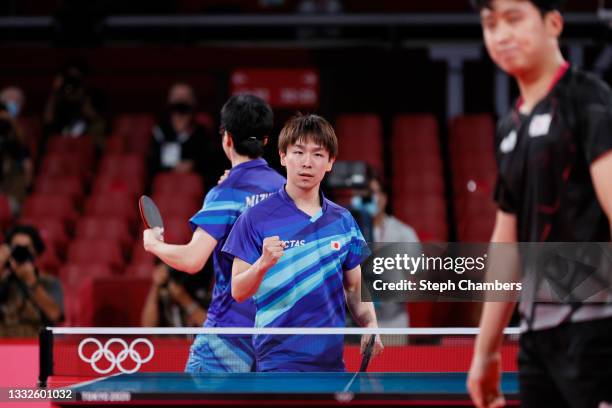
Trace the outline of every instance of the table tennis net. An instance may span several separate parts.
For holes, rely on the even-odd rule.
[[[50,377],[59,383],[64,379],[89,379],[121,373],[146,372],[182,372],[185,368],[190,348],[195,340],[209,342],[225,339],[252,341],[258,336],[269,336],[268,340],[281,342],[291,340],[300,344],[300,351],[316,351],[321,349],[321,345],[332,339],[340,339],[343,345],[343,356],[347,371],[357,371],[361,363],[360,344],[362,335],[370,335],[368,329],[290,329],[288,333],[270,332],[263,329],[232,329],[230,333],[219,333],[220,328],[176,329],[116,328],[49,328],[41,334],[41,378]],[[385,349],[381,355],[371,360],[367,371],[374,372],[464,372],[469,369],[477,329],[385,329],[381,336]],[[509,371],[516,371],[517,330],[507,329],[502,348],[503,369]],[[238,358],[238,354],[227,352],[225,359]]]

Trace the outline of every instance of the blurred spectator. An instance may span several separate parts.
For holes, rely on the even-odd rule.
[[[201,327],[206,319],[207,312],[204,306],[209,303],[209,294],[207,290],[209,283],[202,272],[192,275],[174,270],[157,259],[157,263],[153,271],[153,278],[152,285],[146,300],[142,315],[142,326],[149,327],[182,327],[186,326]]]
[[[388,202],[388,194],[384,182],[380,179],[375,177],[371,180],[369,185],[372,196],[373,210],[373,234],[374,242],[391,244],[396,243],[406,244],[407,243],[419,243],[419,239],[413,228],[412,228],[395,217],[386,213],[386,209]],[[380,327],[409,327],[409,318],[405,304],[386,301],[377,303],[376,308],[377,316]],[[397,282],[404,278],[399,271],[396,273],[386,273],[379,276],[389,281],[393,281]],[[409,246],[403,245],[411,252],[410,256],[420,256],[421,252],[420,245]],[[386,344],[395,343],[390,338]]]
[[[196,122],[196,115],[197,102],[194,90],[190,85],[183,83],[177,83],[170,88],[168,96],[166,117],[153,129],[153,145],[150,158],[150,169],[151,175],[161,170],[172,170],[180,172],[194,171],[206,174],[204,166],[211,161],[210,152],[211,152],[210,141],[203,126]]]
[[[49,325],[54,325],[62,320],[63,312],[63,293],[60,283],[55,277],[45,274],[36,267],[36,258],[46,249],[38,232],[33,226],[19,225],[8,231],[6,238],[6,243],[0,246],[0,337],[30,337],[37,336],[40,328]]]
[[[85,65],[80,63],[72,63],[67,65],[55,79],[52,86],[52,92],[45,107],[44,118],[45,131],[46,135],[57,134],[73,137],[78,137],[87,134],[92,137],[99,152],[104,146],[104,140],[106,132],[106,123],[102,111],[101,97],[96,92],[89,88],[86,80],[88,71]]]
[[[404,243],[411,242],[419,242],[419,239],[414,229],[393,216],[386,213],[386,209],[388,204],[388,193],[384,183],[378,178],[374,178],[370,183],[370,189],[372,194],[376,209],[373,221],[373,234],[375,242],[400,242]]]
[[[25,102],[25,95],[22,89],[18,87],[14,86],[7,86],[0,91],[0,100],[5,106],[8,112],[13,119],[17,119],[20,115],[23,109]]]
[[[23,136],[13,117],[4,103],[0,102],[0,192],[8,197],[11,207],[12,214],[17,214],[23,201],[26,196],[33,179],[33,164],[27,147],[23,140]]]

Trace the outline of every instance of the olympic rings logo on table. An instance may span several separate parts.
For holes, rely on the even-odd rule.
[[[120,338],[109,338],[104,345],[96,338],[90,337],[82,340],[78,347],[78,354],[82,361],[89,363],[94,371],[102,375],[108,374],[117,367],[120,372],[127,374],[135,373],[140,369],[142,365],[150,361],[154,355],[154,347],[150,340],[143,338],[134,339],[129,345],[126,341]],[[135,348],[140,343],[144,344],[150,349],[148,354],[144,359]],[[83,351],[85,346],[90,343],[96,344],[97,348],[89,357],[85,356]],[[110,350],[110,346],[115,343],[120,344],[123,348],[117,355]],[[135,362],[135,366],[131,369],[126,369],[122,364],[129,358]],[[111,364],[108,368],[102,369],[98,367],[98,362],[104,358]]]

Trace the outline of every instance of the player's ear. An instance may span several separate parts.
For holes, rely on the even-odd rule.
[[[282,166],[286,167],[286,152],[279,150],[280,162]]]
[[[547,13],[545,17],[545,21],[546,29],[549,34],[554,37],[560,37],[563,31],[564,25],[564,21],[563,17],[559,11],[554,10]]]
[[[268,136],[265,136],[263,139],[263,145],[265,146],[267,145],[269,140]]]
[[[335,162],[335,158],[330,157],[326,168],[326,172],[330,172],[332,170],[334,162]]]
[[[225,131],[223,135],[223,137],[222,141],[223,145],[231,149],[233,145],[233,140],[229,132]]]

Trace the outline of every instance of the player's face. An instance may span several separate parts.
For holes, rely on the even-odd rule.
[[[321,182],[326,172],[331,171],[334,160],[330,158],[329,153],[325,148],[317,144],[311,140],[300,140],[295,144],[288,147],[286,153],[280,151],[281,164],[286,167],[288,182],[299,188],[307,190],[317,187]]]
[[[561,32],[562,26],[562,18],[558,12],[549,12],[543,17],[539,9],[528,0],[493,0],[490,9],[486,8],[481,11],[481,17],[483,33],[485,44],[490,56],[499,67],[510,75],[517,76],[524,74],[533,70],[547,53],[552,52],[557,46],[557,39]]]

